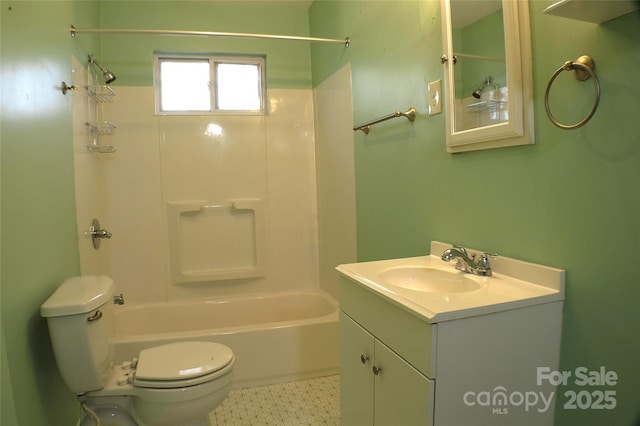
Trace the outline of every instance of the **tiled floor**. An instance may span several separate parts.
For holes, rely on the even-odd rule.
[[[258,425],[262,426],[281,425],[339,425],[339,376],[335,375],[313,379],[266,386],[234,390],[229,395],[222,405],[210,414],[210,425]]]

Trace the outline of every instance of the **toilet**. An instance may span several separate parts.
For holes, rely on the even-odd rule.
[[[223,402],[231,387],[235,357],[228,347],[217,343],[202,341],[189,341],[160,345],[141,350],[139,356],[114,366],[110,334],[113,310],[113,282],[108,276],[82,276],[68,279],[41,305],[41,316],[47,318],[51,341],[59,371],[70,390],[77,395],[82,404],[84,418],[80,424],[93,425],[99,417],[101,425],[138,425],[142,426],[207,424],[207,414]]]

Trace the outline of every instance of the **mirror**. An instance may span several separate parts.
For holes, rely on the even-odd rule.
[[[532,74],[528,5],[527,0],[442,0],[443,40],[444,54],[441,59],[445,69],[445,102],[447,137],[446,143],[447,151],[453,153],[534,143],[533,129]]]

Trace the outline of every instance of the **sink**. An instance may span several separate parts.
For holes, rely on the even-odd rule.
[[[388,285],[410,290],[423,292],[445,294],[470,292],[480,289],[480,284],[457,271],[449,271],[421,266],[402,266],[388,269],[380,273],[379,278]]]
[[[446,249],[452,248],[451,244],[432,241],[430,247],[431,255],[379,260],[340,265],[336,268],[340,275],[340,280],[345,279],[356,283],[432,324],[479,315],[564,300],[564,286],[565,274],[564,270],[501,256],[492,266],[494,275],[488,277],[473,275],[456,270],[453,264],[442,262],[441,255]],[[467,248],[470,253],[482,253],[482,250]]]

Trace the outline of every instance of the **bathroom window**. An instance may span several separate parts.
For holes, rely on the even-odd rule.
[[[161,114],[191,115],[225,113],[230,114],[265,114],[265,57],[247,57],[201,56],[155,55],[156,113]]]

